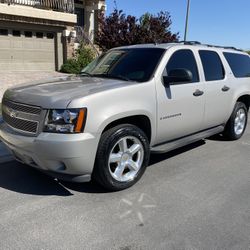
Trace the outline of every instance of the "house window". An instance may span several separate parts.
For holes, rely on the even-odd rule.
[[[52,33],[47,33],[47,39],[54,39],[54,34]]]
[[[25,31],[24,33],[25,37],[31,38],[33,34],[32,33],[31,31]]]
[[[21,32],[18,30],[13,30],[12,33],[13,36],[16,37],[20,37],[21,36]]]
[[[8,30],[6,29],[0,29],[0,35],[3,36],[8,36]]]
[[[75,8],[75,13],[77,16],[77,26],[84,27],[84,9],[82,8]]]
[[[36,32],[36,38],[43,38],[43,33],[41,32]]]

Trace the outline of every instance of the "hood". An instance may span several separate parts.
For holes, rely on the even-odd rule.
[[[134,84],[137,84],[134,82],[129,82],[125,81],[101,78],[92,77],[70,76],[65,76],[67,77],[62,77],[33,82],[26,84],[19,85],[16,87],[8,89],[4,94],[4,98],[17,102],[33,105],[39,106],[46,109],[53,108],[66,108],[72,100],[115,88],[119,88]]]

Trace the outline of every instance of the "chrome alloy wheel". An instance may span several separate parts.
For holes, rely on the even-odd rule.
[[[141,167],[143,163],[144,155],[144,149],[142,144],[139,139],[133,136],[128,136],[120,139],[115,145],[112,149],[109,156],[109,170],[112,177],[116,180],[120,182],[126,182],[131,181],[135,178]]]
[[[246,114],[244,109],[242,108],[238,110],[235,118],[234,125],[234,130],[236,135],[241,135],[243,132],[245,128],[246,122]]]

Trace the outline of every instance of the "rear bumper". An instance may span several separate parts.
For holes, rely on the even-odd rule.
[[[92,173],[99,139],[99,137],[88,133],[78,134],[60,134],[42,133],[37,137],[31,137],[20,135],[15,132],[4,123],[0,121],[0,138],[5,145],[9,148],[17,160],[40,170],[48,174],[61,179],[80,182],[85,181],[89,181]]]

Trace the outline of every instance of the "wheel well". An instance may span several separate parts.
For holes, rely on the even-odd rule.
[[[111,128],[112,128],[118,125],[125,124],[129,124],[134,125],[141,129],[146,135],[150,143],[151,137],[151,124],[150,120],[147,116],[143,115],[135,115],[137,116],[132,116],[119,119],[114,121],[107,125],[103,131],[104,132]]]
[[[237,101],[237,102],[241,102],[245,104],[248,110],[249,110],[250,104],[250,95],[244,95],[240,97],[239,97]]]

